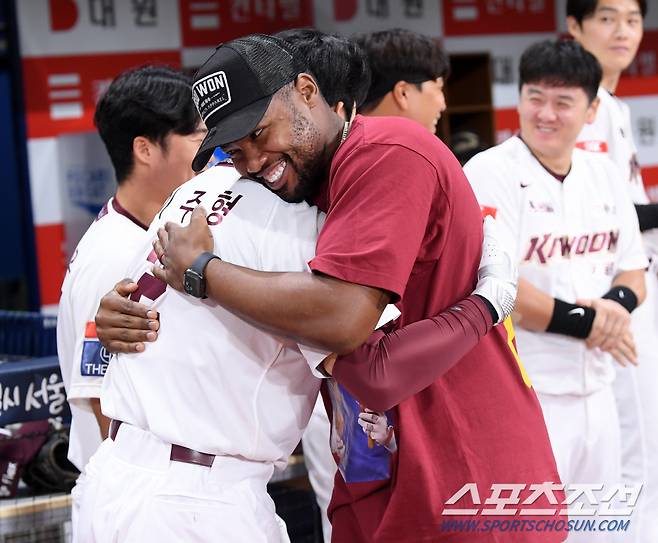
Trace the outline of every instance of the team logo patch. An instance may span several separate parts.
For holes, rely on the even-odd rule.
[[[82,376],[95,377],[103,377],[107,370],[111,355],[100,343],[96,334],[96,327],[94,322],[87,322],[85,332],[81,361],[80,371]]]
[[[192,97],[196,107],[205,123],[211,115],[231,102],[231,94],[226,75],[224,71],[220,71],[209,75],[195,82],[192,89]]]
[[[607,142],[603,141],[595,140],[588,141],[581,141],[576,143],[576,147],[589,152],[606,153],[608,152]]]
[[[492,216],[495,220],[497,212],[497,208],[496,207],[488,206],[480,205],[481,210],[483,219],[487,216]]]

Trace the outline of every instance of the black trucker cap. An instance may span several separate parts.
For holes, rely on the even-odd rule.
[[[267,110],[273,94],[296,77],[303,69],[299,57],[287,43],[275,37],[262,34],[253,34],[219,45],[195,75],[192,88],[193,100],[202,119],[209,130],[192,163],[193,171],[200,171],[206,166],[215,148],[243,138],[253,131]]]

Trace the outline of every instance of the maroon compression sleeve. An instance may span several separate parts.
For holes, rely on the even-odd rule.
[[[464,355],[468,353],[493,326],[492,317],[483,300],[476,296],[470,296],[434,317],[415,322],[388,334],[378,331],[374,332],[365,344],[351,354],[338,357],[333,370],[333,377],[369,409],[382,412],[389,409],[428,386],[454,366]]]

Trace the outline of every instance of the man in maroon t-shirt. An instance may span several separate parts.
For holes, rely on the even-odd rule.
[[[533,493],[530,484],[559,481],[540,408],[515,351],[511,326],[496,327],[439,379],[429,378],[426,369],[441,365],[442,350],[428,350],[413,332],[427,322],[441,328],[431,317],[467,297],[475,287],[482,245],[482,223],[478,204],[455,158],[440,141],[412,120],[356,117],[353,123],[342,123],[325,102],[313,77],[297,65],[294,52],[272,38],[252,36],[219,47],[196,76],[195,99],[210,130],[194,164],[202,167],[215,146],[222,145],[240,172],[260,182],[290,202],[314,197],[328,212],[311,267],[313,274],[267,274],[241,268],[214,259],[195,272],[203,289],[187,284],[184,290],[197,296],[203,293],[244,318],[274,331],[340,354],[349,353],[367,341],[365,349],[381,347],[383,337],[370,333],[388,301],[400,302],[402,330],[391,335],[409,362],[409,377],[394,372],[404,383],[403,389],[385,375],[371,374],[371,380],[382,384],[386,393],[379,396],[358,371],[342,380],[359,361],[356,355],[337,361],[334,370],[340,386],[334,397],[344,439],[340,445],[345,477],[337,492],[332,521],[335,541],[503,541],[552,542],[564,539],[559,532],[481,530],[467,534],[441,529],[444,508],[481,508],[464,497],[447,507],[445,503],[467,483],[475,483],[479,492],[488,494],[491,484],[523,484],[519,492],[521,502]],[[168,227],[156,249],[165,268],[156,270],[159,277],[180,290],[199,256],[210,248],[204,217],[198,211],[188,229]],[[389,409],[397,447],[377,447],[356,431],[361,403],[379,412]],[[545,493],[530,506],[543,509],[551,507]],[[490,310],[480,297],[470,298],[485,314]],[[507,520],[515,516],[511,513],[493,518]],[[131,304],[120,306],[130,313]]]

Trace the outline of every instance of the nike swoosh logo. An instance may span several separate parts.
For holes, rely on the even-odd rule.
[[[569,315],[573,315],[584,316],[585,313],[584,308],[574,308],[568,312]]]
[[[520,187],[522,188],[526,188],[530,185],[528,184],[520,183]]]

